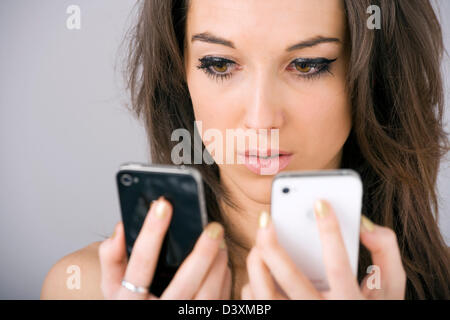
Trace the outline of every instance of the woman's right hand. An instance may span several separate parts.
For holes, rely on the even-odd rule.
[[[149,287],[153,278],[162,244],[172,216],[172,207],[169,201],[161,197],[151,205],[140,232],[134,244],[129,260],[127,261],[126,247],[124,234],[123,223],[119,222],[116,226],[113,236],[100,244],[99,251],[101,270],[101,289],[105,299],[158,299],[154,294],[133,292],[120,285],[123,279],[137,286]],[[224,231],[222,226],[216,222],[210,222],[197,241],[192,251],[180,266],[169,285],[162,294],[160,299],[229,299],[231,292],[231,272],[227,265],[228,257],[226,248],[223,244]]]

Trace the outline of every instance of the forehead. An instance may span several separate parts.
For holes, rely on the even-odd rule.
[[[237,49],[244,48],[250,45],[263,48],[268,46],[282,47],[300,40],[318,36],[344,38],[346,25],[343,0],[228,0],[224,1],[208,0],[191,0],[187,18],[186,33],[189,40],[194,33],[209,32],[224,38],[232,40]]]

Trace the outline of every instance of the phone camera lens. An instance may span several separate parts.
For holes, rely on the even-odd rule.
[[[125,186],[129,186],[131,185],[133,180],[132,179],[131,175],[127,174],[123,174],[125,175],[122,175],[120,179],[121,183]]]
[[[286,194],[289,193],[290,189],[288,187],[284,187],[282,190],[282,192]]]

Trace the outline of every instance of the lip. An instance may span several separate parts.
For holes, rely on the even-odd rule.
[[[239,154],[247,157],[250,156],[261,156],[259,155],[267,156],[271,156],[276,154],[283,155],[292,155],[292,153],[286,151],[274,149],[260,150],[255,149],[253,150],[247,150],[244,152],[239,153]]]
[[[289,165],[292,158],[293,154],[285,151],[268,149],[264,151],[259,150],[248,150],[243,153],[239,153],[240,156],[244,158],[244,163],[247,168],[251,171],[259,175],[275,175]],[[275,156],[271,158],[261,158],[260,155],[269,157],[273,155]]]

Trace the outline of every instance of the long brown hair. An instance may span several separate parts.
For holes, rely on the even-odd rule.
[[[363,213],[376,223],[393,229],[397,235],[403,263],[407,276],[406,299],[450,299],[450,254],[438,227],[438,202],[436,183],[440,161],[449,149],[449,140],[443,128],[444,100],[440,66],[444,49],[440,25],[428,0],[344,0],[351,50],[347,82],[351,98],[353,127],[344,147],[341,167],[355,169],[361,176],[364,186]],[[126,73],[128,88],[131,94],[131,111],[145,124],[153,162],[171,164],[171,149],[177,142],[171,142],[172,130],[185,127],[194,136],[194,113],[185,77],[183,58],[185,43],[185,26],[189,0],[144,0],[138,7],[138,20],[130,31]],[[223,185],[221,185],[218,165],[194,165],[203,175],[209,220],[223,222],[229,245],[240,246],[231,227],[224,222],[220,202],[236,207]],[[368,17],[366,10],[371,5],[379,5],[382,15],[381,29],[370,30],[365,23]],[[362,280],[371,261],[369,252],[361,244],[359,258],[358,281]]]

